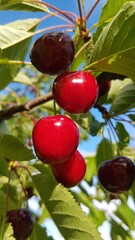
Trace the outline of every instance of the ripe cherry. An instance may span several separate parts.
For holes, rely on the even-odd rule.
[[[98,177],[100,182],[104,188],[110,192],[115,193],[121,193],[129,190],[131,187],[135,177],[135,170],[134,163],[128,158],[124,156],[118,156],[114,159],[103,162],[99,167],[98,170]]]
[[[69,158],[64,162],[63,163],[51,165],[52,171],[55,177],[58,182],[63,184],[66,187],[73,187],[77,185],[83,178],[85,174],[86,170],[86,165],[85,160],[78,150],[76,150],[76,152]]]
[[[17,240],[26,240],[26,239],[31,233],[33,229],[34,223],[34,218],[29,210],[24,208],[20,208],[22,209],[17,209],[11,210],[7,212],[7,222],[11,223],[13,228],[14,236]]]
[[[79,114],[87,112],[94,104],[96,101],[98,94],[98,86],[97,82],[95,78],[91,73],[83,71],[77,71],[73,72],[67,72],[63,74],[58,76],[55,80],[53,86],[53,93],[54,99],[60,107],[67,111],[68,112],[74,114]]]
[[[40,160],[44,162],[49,164],[62,162],[63,161],[70,157],[76,150],[78,146],[79,140],[79,131],[77,126],[73,120],[66,116],[62,115],[57,115],[55,116],[50,116],[41,118],[36,124],[33,130],[32,137],[35,151]]]
[[[107,94],[111,86],[111,81],[103,80],[105,81],[100,80],[99,82],[98,80],[99,92],[98,97],[100,97],[106,94],[106,92]]]
[[[31,50],[30,54],[30,58],[33,65],[37,70],[45,74],[56,75],[54,74],[59,74],[66,71],[69,67],[74,59],[75,51],[74,43],[71,37],[65,33],[61,32],[51,32],[45,34],[36,40]]]

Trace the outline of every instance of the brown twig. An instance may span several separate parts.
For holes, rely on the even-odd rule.
[[[86,17],[86,20],[88,20],[88,19],[91,15],[94,10],[100,1],[101,0],[96,0],[96,1],[90,10]]]
[[[10,118],[15,114],[26,111],[29,111],[38,106],[53,99],[52,91],[46,94],[46,95],[38,97],[23,104],[17,104],[13,106],[6,109],[1,110],[0,113],[0,122],[3,122],[1,121],[6,120]]]

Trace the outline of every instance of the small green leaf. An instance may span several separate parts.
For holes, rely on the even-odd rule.
[[[127,146],[128,146],[130,139],[130,137],[123,124],[119,122],[117,122],[116,126],[115,130],[116,128],[117,135],[119,139],[118,146],[119,144],[119,149],[121,150]]]
[[[104,138],[103,138],[101,142],[99,144],[97,148],[96,156],[96,160],[97,166],[103,162],[104,161],[109,160],[114,158],[114,154],[113,145],[108,139]]]
[[[12,224],[6,224],[7,227],[5,232],[4,233],[3,240],[15,240],[15,238],[13,236],[13,229],[11,225]]]
[[[126,230],[119,224],[113,220],[111,222],[112,227],[111,228],[111,239],[116,240],[134,240],[134,237],[133,239],[130,233],[130,231]]]
[[[29,238],[31,240],[38,240],[36,239],[43,240],[53,240],[53,238],[47,236],[46,229],[40,225],[36,223],[34,224],[34,228]]]
[[[114,114],[115,115],[121,114],[126,112],[131,109],[135,107],[135,100],[134,102],[135,96],[135,84],[131,83],[132,84],[129,84],[122,88],[121,90],[115,99],[112,103],[110,110],[110,112]]]
[[[123,203],[124,204],[120,204],[118,207],[118,208],[115,213],[116,213],[118,217],[122,220],[124,224],[128,226],[130,229],[134,230],[135,228],[135,220],[134,222],[135,218],[135,214],[134,212],[127,204]]]
[[[0,189],[0,216],[2,216],[3,217],[5,213],[6,208],[5,210],[5,204],[7,199],[7,195],[5,192]],[[8,210],[16,208],[16,203],[11,200],[10,196],[8,196],[9,197],[9,201]]]
[[[11,160],[16,161],[26,161],[31,160],[35,158],[31,149],[29,149],[22,144],[17,138],[11,135],[4,135],[4,136],[0,138],[0,151],[3,156]]]
[[[94,156],[86,156],[85,159],[86,159],[87,167],[86,171],[85,178],[88,182],[90,182],[93,176],[96,174],[97,170],[96,164],[96,160]]]
[[[5,1],[6,0],[0,2],[0,10],[15,10],[19,11],[17,10],[26,11],[38,11],[49,12],[48,8],[44,5],[41,3],[43,2],[39,3],[41,2],[36,3],[32,1],[30,2],[29,0],[29,2],[26,0],[7,0]]]
[[[33,175],[33,180],[39,194],[48,211],[50,214],[56,225],[65,239],[80,240],[84,239],[87,240],[97,240],[101,239],[101,238],[93,223],[92,222],[85,214],[81,209],[75,200],[72,195],[66,188],[61,185],[56,183],[53,178],[43,174],[39,174],[34,176]]]

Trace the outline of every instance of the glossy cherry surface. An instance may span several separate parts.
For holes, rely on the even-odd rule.
[[[100,182],[104,188],[110,192],[115,193],[121,193],[129,190],[130,189],[135,178],[135,168],[133,162],[128,158],[124,156],[119,156],[114,159],[106,161],[101,164],[98,169],[98,177]]]
[[[53,86],[53,95],[55,100],[59,106],[68,112],[74,114],[79,114],[87,112],[93,106],[96,101],[98,94],[98,85],[96,80],[94,76],[88,72],[80,71],[77,71],[73,72],[67,72],[58,76],[55,80]]]
[[[76,152],[69,158],[64,162],[63,163],[51,165],[52,171],[57,181],[62,184],[66,187],[73,187],[77,185],[83,178],[85,174],[86,170],[86,165],[85,160],[78,150],[76,150]]]
[[[79,142],[79,131],[77,126],[73,120],[66,116],[62,115],[57,115],[55,116],[50,116],[41,118],[36,124],[33,129],[32,137],[35,151],[40,160],[44,162],[49,164],[52,163],[57,163],[61,162],[65,160],[73,154],[76,150],[78,146]]]
[[[41,72],[45,74],[56,75],[54,74],[59,74],[66,71],[69,67],[74,59],[75,51],[74,43],[72,39],[68,34],[61,32],[51,32],[45,34],[35,41],[35,42],[31,50],[30,55],[31,62],[36,69]]]
[[[98,97],[100,97],[106,94],[106,92],[107,94],[110,89],[111,85],[111,81],[103,80],[105,81],[98,81],[99,91]]]
[[[27,238],[31,233],[33,229],[34,223],[34,219],[31,213],[28,209],[22,208],[21,209],[17,209],[11,210],[7,212],[7,222],[11,223],[13,228],[14,235],[17,240],[26,240]]]

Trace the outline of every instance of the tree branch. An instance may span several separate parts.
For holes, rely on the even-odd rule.
[[[6,120],[10,118],[15,114],[26,111],[29,111],[37,106],[49,101],[53,99],[53,97],[52,92],[50,92],[45,95],[40,97],[38,97],[23,104],[15,105],[7,109],[4,109],[0,111],[0,122],[3,122],[1,121]]]

